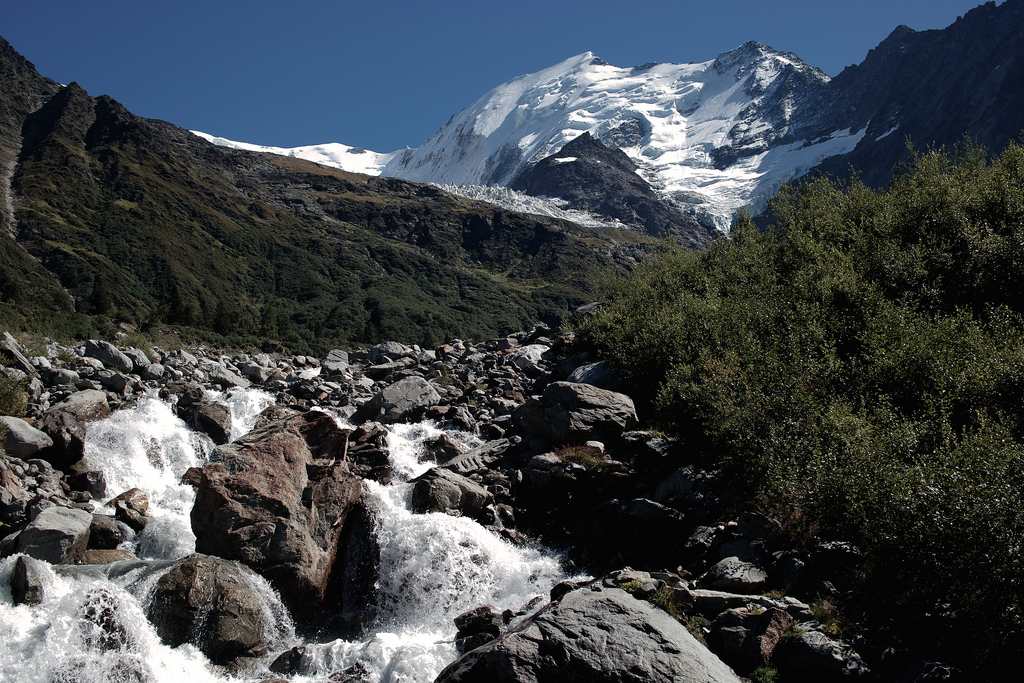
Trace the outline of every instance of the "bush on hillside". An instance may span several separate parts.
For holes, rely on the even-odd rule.
[[[644,266],[609,289],[606,306],[580,323],[579,343],[615,363],[639,396],[653,397],[644,408],[655,424],[679,434],[736,475],[750,497],[791,523],[791,535],[814,533],[855,541],[869,553],[866,585],[892,607],[892,617],[915,626],[910,631],[942,648],[958,645],[966,663],[996,665],[1024,647],[1024,593],[1020,573],[1024,518],[1024,148],[1013,143],[990,164],[979,148],[915,154],[886,191],[873,191],[860,183],[818,179],[783,189],[771,204],[776,222],[761,234],[746,215],[739,219],[732,236],[703,253],[680,252]]]

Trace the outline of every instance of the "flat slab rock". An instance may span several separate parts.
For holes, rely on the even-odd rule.
[[[583,681],[598,683],[647,683],[663,681],[675,683],[739,683],[741,679],[725,664],[696,640],[682,625],[663,611],[618,589],[593,584],[565,595],[499,638],[473,650],[444,669],[434,683],[565,683]]]

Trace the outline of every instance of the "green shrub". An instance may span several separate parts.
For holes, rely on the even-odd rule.
[[[0,372],[0,415],[19,417],[25,416],[28,400],[25,380],[14,379]]]
[[[790,542],[809,542],[814,536],[851,540],[865,551],[867,561],[861,579],[911,638],[971,667],[996,666],[1006,654],[1024,647],[1024,585],[1018,579],[1024,536],[1024,148],[1014,144],[990,163],[979,149],[916,154],[887,191],[874,191],[855,181],[844,184],[821,178],[783,189],[772,202],[774,224],[761,234],[746,215],[739,217],[732,236],[703,253],[676,253],[643,266],[608,288],[605,306],[578,323],[577,343],[615,365],[656,426],[686,439],[691,451],[727,469],[749,499],[780,518]]]
[[[774,667],[769,665],[756,668],[750,675],[750,679],[751,683],[776,683],[779,679],[779,671]]]

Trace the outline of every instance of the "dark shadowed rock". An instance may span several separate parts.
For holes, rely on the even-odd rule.
[[[42,429],[51,439],[54,445],[39,452],[38,457],[45,459],[59,469],[64,469],[81,460],[84,453],[84,442],[87,423],[105,418],[110,415],[110,409],[105,392],[93,389],[87,389],[72,394],[46,411],[42,419]]]
[[[675,683],[739,683],[739,678],[723,663],[702,645],[677,621],[663,611],[616,588],[603,588],[596,584],[567,594],[501,637],[471,651],[444,669],[435,683],[565,683],[585,681],[595,683],[649,683],[653,681],[671,681]]]
[[[783,634],[793,622],[793,617],[784,610],[777,608],[753,612],[744,608],[727,610],[719,615],[712,624],[708,641],[713,650],[724,660],[741,672],[747,672],[768,663]]]
[[[219,403],[208,403],[203,405],[191,406],[182,410],[182,416],[186,423],[195,430],[205,434],[211,438],[216,445],[223,445],[230,441],[232,426],[231,413],[227,406]]]
[[[592,441],[615,442],[626,431],[637,425],[637,417],[633,401],[626,395],[606,390],[587,384],[577,384],[566,382],[554,382],[546,388],[541,399],[531,399],[513,412],[513,422],[523,434],[544,436],[556,443]]]
[[[38,560],[22,555],[16,560],[11,579],[11,591],[14,604],[36,605],[42,602],[44,594],[44,589]]]
[[[362,493],[359,480],[351,474],[342,458],[348,432],[338,427],[333,418],[325,413],[310,411],[273,423],[213,452],[210,462],[200,470],[189,471],[198,491],[191,517],[198,552],[241,561],[271,581],[291,610],[301,612],[316,608],[323,598],[339,551],[338,545],[347,517]]]
[[[834,640],[819,631],[809,631],[799,635],[787,648],[785,656],[780,662],[788,671],[793,680],[810,681],[838,680],[864,676],[871,673],[860,655],[847,643]]]
[[[259,600],[250,588],[245,574],[251,571],[242,565],[217,558],[193,554],[179,561],[157,581],[147,615],[163,642],[173,648],[188,642],[194,644],[215,663],[223,664],[241,656],[261,654],[267,650]]]

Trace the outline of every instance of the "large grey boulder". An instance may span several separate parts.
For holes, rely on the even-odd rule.
[[[0,422],[6,429],[4,440],[4,450],[8,455],[25,460],[32,458],[42,449],[51,447],[53,443],[52,439],[45,433],[33,427],[20,418],[7,416],[0,416]]]
[[[98,340],[88,340],[85,345],[85,356],[99,360],[105,366],[116,371],[124,373],[131,373],[134,368],[133,360],[109,342]]]
[[[24,354],[25,350],[21,345],[10,333],[5,331],[0,339],[0,361],[3,361],[29,375],[35,373],[35,368]]]
[[[130,347],[123,350],[124,355],[128,357],[133,362],[133,368],[132,372],[139,375],[143,369],[150,366],[152,362],[146,354],[145,352],[136,348]]]
[[[72,394],[46,411],[42,419],[42,429],[53,441],[52,447],[45,449],[39,453],[39,457],[46,459],[59,469],[65,469],[80,460],[84,453],[84,442],[87,423],[108,417],[111,413],[105,392],[94,389],[87,389]]]
[[[589,384],[604,389],[613,390],[617,384],[616,377],[613,369],[608,361],[600,361],[593,363],[585,364],[574,369],[568,376],[566,381],[573,383]]]
[[[739,683],[740,679],[719,659],[702,645],[677,621],[663,611],[618,589],[593,584],[565,595],[499,638],[473,650],[444,669],[434,683],[566,683],[584,681],[595,683],[649,683],[662,681],[676,683]]]
[[[764,589],[768,574],[760,567],[752,563],[744,561],[737,557],[726,557],[711,567],[701,580],[702,586],[716,590],[737,593],[748,593],[755,594]]]
[[[413,480],[411,507],[414,512],[442,512],[470,517],[485,524],[494,523],[494,516],[489,507],[493,502],[493,497],[485,488],[473,481],[450,470],[442,468],[433,468]]]
[[[415,351],[404,345],[398,342],[392,341],[386,341],[368,349],[367,354],[368,360],[372,363],[376,364],[385,356],[392,360],[396,360],[403,357],[415,357]]]
[[[81,560],[87,548],[92,517],[91,513],[79,509],[54,506],[43,509],[34,520],[23,529],[17,539],[17,551],[52,564],[74,564]]]
[[[615,442],[623,433],[637,426],[637,415],[632,399],[624,394],[606,390],[587,384],[577,384],[566,382],[554,382],[547,387],[540,399],[531,399],[515,410],[512,416],[513,422],[522,433],[547,437],[556,443],[594,441]]]
[[[213,364],[205,369],[210,382],[218,385],[224,390],[235,388],[247,388],[251,385],[250,381],[242,377],[232,370],[221,364]]]
[[[548,346],[539,344],[532,344],[517,348],[510,353],[508,357],[509,362],[524,372],[530,375],[539,375],[543,369],[542,364],[545,359],[550,353],[550,349]]]
[[[373,421],[389,425],[418,417],[428,408],[441,402],[441,398],[431,383],[422,377],[414,376],[403,379],[388,386],[368,401],[352,416],[352,420],[357,423]]]

